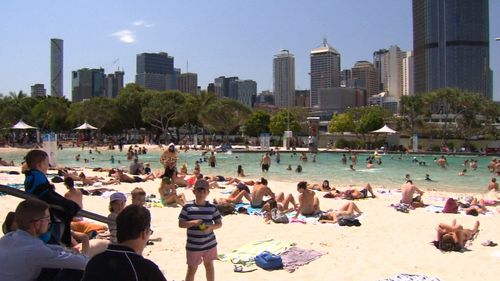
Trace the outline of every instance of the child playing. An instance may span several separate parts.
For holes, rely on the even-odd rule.
[[[28,169],[25,173],[25,181],[24,183],[26,192],[27,192],[48,203],[48,204],[57,206],[61,208],[50,208],[51,215],[56,217],[61,220],[64,225],[64,229],[60,241],[70,248],[71,246],[71,230],[70,225],[73,218],[81,208],[78,204],[65,198],[56,192],[54,185],[50,184],[45,174],[46,174],[49,167],[49,159],[47,153],[41,150],[31,150],[26,156],[26,164]]]
[[[116,235],[117,233],[116,219],[118,215],[125,207],[126,201],[127,201],[127,197],[123,193],[119,192],[114,192],[110,197],[110,201],[109,208],[110,214],[108,215],[108,219],[112,220],[112,223],[109,223],[108,225],[110,233],[110,239],[112,243],[118,243]]]
[[[179,228],[187,228],[187,242],[186,246],[187,258],[187,263],[188,267],[185,280],[188,281],[193,281],[197,268],[203,260],[206,272],[207,281],[211,281],[215,280],[215,274],[213,260],[217,260],[217,242],[213,230],[220,228],[222,224],[221,216],[216,206],[205,200],[209,193],[209,185],[207,181],[203,179],[199,179],[194,186],[194,190],[195,200],[184,205],[179,216]]]

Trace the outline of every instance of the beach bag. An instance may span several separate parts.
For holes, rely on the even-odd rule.
[[[283,264],[282,259],[280,256],[272,254],[268,251],[264,251],[255,257],[255,264],[263,269],[268,270],[280,269],[283,268]]]
[[[289,223],[289,220],[287,216],[276,208],[275,208],[271,210],[271,218],[273,222],[278,223],[285,223],[283,224]]]
[[[457,201],[452,198],[448,198],[444,206],[442,213],[452,213],[454,214],[458,213],[458,205]]]

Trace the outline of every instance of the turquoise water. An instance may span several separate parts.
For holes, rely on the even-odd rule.
[[[263,176],[268,179],[289,182],[291,187],[295,187],[298,181],[319,182],[327,178],[334,185],[339,185],[343,187],[350,185],[364,185],[367,181],[375,187],[385,186],[391,188],[395,188],[401,185],[406,174],[410,174],[415,184],[422,188],[430,188],[442,191],[471,192],[484,192],[492,176],[487,169],[487,165],[493,157],[463,156],[447,156],[449,166],[445,169],[437,167],[433,160],[437,155],[414,155],[404,156],[399,160],[399,155],[382,155],[382,165],[375,164],[375,168],[366,169],[365,159],[370,154],[358,154],[358,163],[355,167],[356,171],[349,170],[350,160],[346,166],[341,163],[342,154],[334,153],[319,153],[314,164],[312,160],[312,155],[308,153],[309,161],[305,163],[299,159],[300,154],[281,153],[281,163],[277,164],[274,160],[268,173],[261,172],[259,163],[263,153],[217,153],[217,168],[210,168],[207,163],[201,163],[201,172],[206,175],[220,175],[236,177],[237,165],[242,165],[248,179],[258,179]],[[93,167],[128,167],[130,162],[126,158],[125,152],[102,150],[100,154],[95,153],[89,154],[89,150],[75,149],[58,150],[57,154],[58,164],[68,166]],[[179,155],[178,168],[182,163],[187,163],[189,172],[193,169],[195,161],[203,157],[200,151],[191,151],[186,153],[180,151]],[[139,156],[140,161],[150,163],[153,169],[161,168],[159,161],[160,151],[152,151]],[[467,176],[457,176],[463,168],[463,162],[467,159],[478,159],[478,168],[475,172],[467,166]],[[27,151],[16,151],[0,155],[5,160],[14,160],[18,165]],[[420,166],[411,161],[414,156],[420,161],[425,161],[427,166]],[[299,163],[304,168],[302,173],[293,172]],[[424,181],[425,174],[429,174],[433,182]],[[81,161],[77,162],[74,157],[81,153]],[[83,163],[84,158],[90,159],[95,158],[89,163]],[[111,164],[110,158],[112,154],[115,158],[115,163]],[[285,170],[288,164],[292,165],[292,171]]]

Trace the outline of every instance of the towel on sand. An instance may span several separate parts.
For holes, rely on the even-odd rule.
[[[262,215],[262,213],[261,208],[254,208],[249,205],[251,204],[245,203],[239,203],[235,205],[235,209],[237,210],[241,207],[242,207],[246,208],[249,215]]]
[[[291,248],[281,254],[282,259],[284,268],[286,271],[291,273],[295,271],[299,267],[307,264],[317,259],[323,255],[328,254],[325,252],[321,252],[313,250],[308,250],[295,247],[291,247]]]
[[[264,251],[268,251],[273,254],[279,255],[284,252],[293,245],[293,243],[281,241],[279,241],[272,239],[268,239],[266,240],[262,240],[247,244],[227,254],[219,254],[218,256],[221,261],[230,261],[235,264],[241,264],[245,266],[250,266],[255,263],[254,259],[256,255],[260,254]]]
[[[414,274],[399,274],[396,276],[391,278],[379,280],[380,281],[440,281],[440,279],[433,277],[429,277],[424,275]]]

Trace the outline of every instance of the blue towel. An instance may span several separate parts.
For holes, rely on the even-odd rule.
[[[249,215],[262,215],[262,213],[261,208],[255,208],[251,207],[249,203],[239,203],[235,205],[235,209],[237,210],[241,207],[242,207],[246,208]]]

